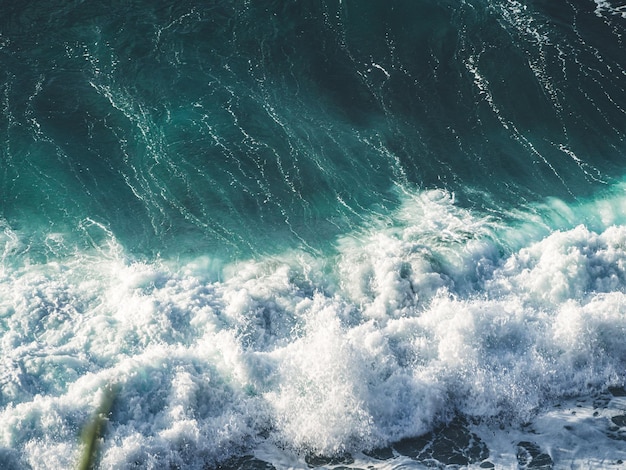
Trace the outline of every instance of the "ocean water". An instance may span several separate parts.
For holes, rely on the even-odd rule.
[[[469,468],[626,468],[626,3],[616,0],[396,0],[208,1],[88,0],[0,1],[0,463],[2,469],[76,469],[86,446],[81,437],[99,415],[94,462],[102,469]]]

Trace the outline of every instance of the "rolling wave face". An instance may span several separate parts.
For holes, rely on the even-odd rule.
[[[88,217],[112,229],[123,243],[139,253],[196,253],[208,250],[228,259],[266,250],[278,239],[280,245],[322,247],[340,233],[358,225],[367,212],[384,213],[400,203],[388,189],[396,184],[453,190],[462,204],[506,211],[511,204],[548,195],[573,199],[622,177],[620,163],[624,136],[622,18],[609,3],[571,2],[558,8],[514,2],[400,2],[390,7],[371,2],[292,5],[242,2],[201,7],[189,1],[172,7],[136,4],[106,7],[80,2],[49,7],[54,15],[26,6],[9,7],[2,40],[3,59],[7,65],[3,81],[3,124],[6,161],[3,177],[3,214],[10,224],[54,225],[70,232]]]

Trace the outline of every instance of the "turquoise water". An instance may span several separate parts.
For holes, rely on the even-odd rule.
[[[111,386],[117,390],[101,440],[101,468],[211,468],[250,455],[279,469],[310,465],[390,468],[431,463],[512,467],[530,465],[526,456],[548,455],[550,465],[602,468],[626,457],[621,438],[620,387],[625,386],[626,270],[626,213],[624,198],[626,115],[626,7],[615,1],[310,1],[101,1],[2,2],[0,25],[0,260],[0,461],[8,468],[71,468],[80,457],[80,433]],[[453,432],[465,461],[446,460],[445,452],[402,451],[404,439]],[[565,436],[550,409],[579,401],[592,407],[603,396],[602,412],[580,413]],[[371,456],[375,448],[389,449],[383,460]],[[351,459],[315,460],[311,456],[347,456]],[[468,450],[479,435],[484,447]]]

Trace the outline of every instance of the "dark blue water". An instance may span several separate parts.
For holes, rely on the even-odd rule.
[[[353,455],[432,431],[461,417],[459,442],[469,436],[467,417],[509,429],[543,415],[547,406],[577,397],[590,399],[624,383],[626,306],[626,212],[623,198],[626,150],[626,6],[617,1],[372,1],[30,1],[0,2],[0,346],[5,359],[0,372],[1,444],[7,466],[60,469],[77,460],[81,447],[76,437],[108,386],[119,386],[100,456],[104,468],[202,467],[254,451],[278,467],[304,465],[303,455]],[[526,465],[518,452],[533,452],[525,435],[493,442],[462,464]],[[599,437],[588,451],[583,436],[573,457],[545,451],[556,465],[603,466],[625,454],[623,446],[613,452]],[[545,437],[556,448],[566,441],[552,431]]]
[[[623,18],[609,9],[596,14],[594,2],[520,4],[515,2],[395,2],[391,5],[375,2],[214,2],[206,3],[102,2],[13,3],[3,6],[2,39],[3,142],[2,215],[10,225],[56,226],[71,231],[87,216],[107,226],[132,253],[209,254],[231,258],[309,244],[314,250],[360,223],[364,214],[391,211],[399,202],[389,189],[399,185],[414,188],[442,188],[455,192],[461,204],[506,213],[509,206],[552,196],[573,200],[593,194],[604,184],[621,179],[625,125]]]

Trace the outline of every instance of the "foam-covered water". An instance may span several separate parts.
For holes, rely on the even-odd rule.
[[[97,407],[108,387],[118,387],[102,448],[102,467],[202,466],[251,449],[263,441],[285,449],[283,459],[295,451],[328,455],[372,449],[427,432],[457,415],[480,419],[482,433],[497,432],[501,455],[490,461],[510,467],[515,461],[514,437],[506,448],[499,425],[507,425],[505,436],[523,434],[517,426],[533,421],[554,431],[548,409],[569,397],[585,397],[623,383],[625,313],[626,228],[617,224],[595,232],[581,225],[540,237],[531,234],[523,247],[515,246],[522,234],[508,235],[510,228],[457,207],[448,192],[432,191],[403,194],[404,204],[388,218],[338,240],[334,254],[321,258],[302,251],[227,265],[218,281],[208,258],[175,267],[166,261],[130,262],[112,236],[104,245],[65,256],[63,261],[5,267],[2,273],[3,346],[2,401],[3,443],[7,460],[36,468],[70,468],[81,450],[77,432]],[[553,445],[563,447],[580,432],[600,434],[593,442],[601,450],[551,454],[562,464],[601,465],[626,453],[596,427],[568,415],[573,431],[554,437]],[[19,233],[4,229],[5,257],[22,250]]]
[[[626,216],[623,174],[626,104],[623,5],[613,1],[568,1],[558,5],[509,1],[419,2],[186,2],[65,2],[4,4],[0,30],[2,171],[0,175],[0,465],[4,468],[75,468],[86,447],[80,436],[99,412],[106,419],[96,438],[100,468],[414,468],[468,466],[478,468],[619,468],[626,459]]]

